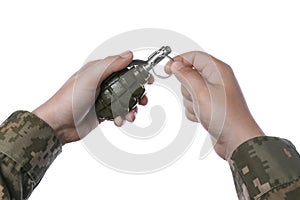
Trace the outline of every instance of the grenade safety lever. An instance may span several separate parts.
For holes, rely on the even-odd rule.
[[[142,98],[145,92],[145,88],[144,86],[148,81],[150,75],[149,71],[161,61],[166,57],[172,60],[173,59],[168,56],[172,51],[169,46],[163,46],[158,50],[153,53],[149,56],[147,61],[139,60],[134,60],[124,69],[118,72],[112,74],[102,82],[99,96],[98,97],[95,102],[95,107],[96,113],[98,118],[104,119],[111,120],[118,116],[124,116],[137,105],[138,101]]]

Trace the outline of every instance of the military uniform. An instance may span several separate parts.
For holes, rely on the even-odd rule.
[[[19,200],[28,199],[31,193],[40,181],[48,168],[56,157],[61,151],[62,146],[58,138],[54,134],[54,132],[50,126],[36,116],[28,112],[22,111],[17,111],[10,116],[0,127],[0,200]]]
[[[33,114],[25,111],[17,111],[10,116],[0,127],[0,200],[19,200],[28,199],[31,193],[40,181],[48,168],[56,157],[61,151],[62,146],[59,140],[50,126]],[[286,140],[278,138],[265,136],[251,139],[238,147],[233,153],[229,161],[239,199],[295,200],[300,199],[300,158],[298,153],[292,143]]]
[[[298,153],[292,143],[284,139],[273,137],[268,137],[264,136],[262,137],[257,137],[245,142],[234,151],[229,161],[239,199],[279,200],[300,200],[300,158]]]

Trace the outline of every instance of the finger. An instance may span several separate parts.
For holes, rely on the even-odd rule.
[[[179,62],[174,62],[171,66],[171,68],[172,72],[181,83],[191,96],[192,100],[197,102],[199,96],[207,96],[208,94],[208,90],[205,82],[197,70],[192,69],[189,65]]]
[[[171,64],[172,66],[173,61],[168,61],[166,65],[164,67],[165,73],[170,74],[172,73],[171,68]]]
[[[125,115],[125,119],[130,122],[133,122],[135,120],[137,112],[138,107],[137,106],[130,111],[130,112]]]
[[[182,62],[186,64],[191,65],[197,68],[200,72],[206,67],[212,63],[214,63],[213,59],[215,59],[212,56],[204,52],[198,51],[190,51],[192,52],[187,52],[180,55],[176,56],[173,58],[175,62]]]
[[[148,80],[148,84],[152,84],[154,81],[155,80],[153,75],[151,73],[150,76]]]
[[[148,102],[148,97],[145,95],[140,99],[139,104],[142,105],[146,105]]]
[[[178,61],[176,62],[181,62],[185,63],[186,64],[192,65],[189,67],[193,67],[191,62],[183,62],[184,61],[184,58],[180,56],[182,55],[177,55],[179,56],[175,56],[173,59],[173,60],[168,61],[164,68],[166,73],[169,74],[171,74],[172,73],[171,68],[172,63]]]
[[[190,94],[186,88],[182,85],[181,86],[181,92],[184,98],[188,99],[188,100],[192,101],[192,98]]]
[[[106,121],[104,119],[100,118],[98,118],[98,122],[99,124],[103,122],[104,121]]]
[[[119,127],[120,127],[124,124],[124,120],[123,117],[119,116],[118,115],[115,119],[114,117],[114,124]]]
[[[194,114],[192,114],[186,110],[185,113],[185,114],[188,120],[189,119],[191,121],[195,122],[199,122],[197,118]]]
[[[195,113],[193,107],[193,102],[186,99],[183,99],[183,104],[186,110],[190,113],[194,115],[195,115]]]
[[[133,122],[135,119],[135,111],[131,110],[130,112],[125,115],[125,120],[130,121],[128,122]]]
[[[188,52],[175,57],[174,56],[174,61],[177,61],[185,63],[196,68],[207,81],[213,83],[217,84],[221,84],[222,82],[222,74],[226,74],[231,69],[230,66],[214,57],[204,52],[198,51],[191,51],[193,52]]]

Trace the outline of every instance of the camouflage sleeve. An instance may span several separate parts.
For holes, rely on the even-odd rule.
[[[278,200],[293,200],[300,199],[300,157],[292,143],[284,139],[264,136],[251,139],[238,147],[233,153],[229,161],[239,199]]]
[[[41,180],[47,169],[56,157],[61,151],[61,144],[59,140],[55,135],[51,127],[43,121],[33,114],[25,111],[17,111],[10,116],[0,127],[0,200],[19,200],[28,199],[31,193]]]

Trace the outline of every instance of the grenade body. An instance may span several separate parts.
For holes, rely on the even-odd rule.
[[[118,72],[115,72],[102,82],[101,87],[100,93],[95,103],[95,108],[98,119],[99,118],[111,120],[118,116],[124,116],[132,109],[136,106],[138,102],[143,96],[145,92],[144,85],[149,81],[150,73],[143,67],[147,65],[147,61],[137,60],[133,60],[126,68]]]

